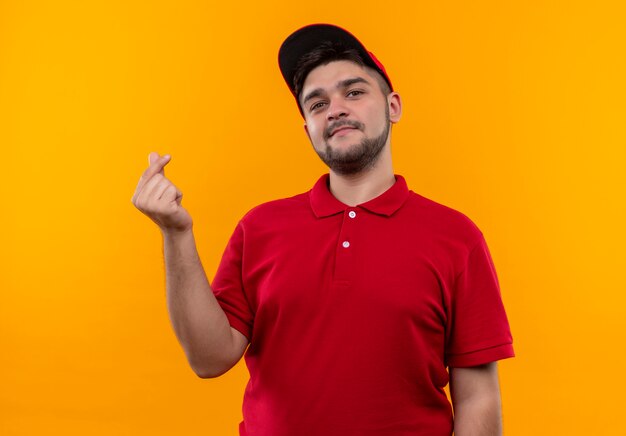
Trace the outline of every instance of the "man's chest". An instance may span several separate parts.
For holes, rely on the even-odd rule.
[[[381,217],[367,217],[363,214],[352,217],[347,214],[309,225],[287,226],[272,232],[267,232],[244,248],[245,257],[242,267],[245,290],[257,321],[263,323],[279,317],[288,317],[294,325],[310,322],[323,314],[327,322],[354,325],[376,322],[392,330],[410,327],[443,333],[445,322],[445,312],[442,288],[449,282],[449,269],[436,241],[428,238],[427,234]]]

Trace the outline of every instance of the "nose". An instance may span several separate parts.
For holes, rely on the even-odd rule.
[[[330,104],[327,113],[327,120],[329,121],[336,120],[340,118],[348,116],[349,112],[347,108],[339,101],[334,100],[330,102]]]

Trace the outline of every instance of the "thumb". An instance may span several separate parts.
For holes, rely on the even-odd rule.
[[[158,153],[159,152],[151,152],[148,157],[149,161],[149,165],[151,165],[158,160],[160,156]]]

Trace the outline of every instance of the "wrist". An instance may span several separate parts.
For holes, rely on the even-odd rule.
[[[164,239],[174,241],[189,239],[189,238],[193,239],[193,229],[191,225],[190,227],[182,229],[170,228],[161,228],[161,232]]]

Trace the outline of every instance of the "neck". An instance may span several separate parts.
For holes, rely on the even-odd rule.
[[[395,182],[394,172],[392,166],[390,149],[389,144],[387,144],[372,168],[367,168],[360,172],[355,174],[347,175],[338,174],[331,170],[329,180],[331,193],[340,201],[349,206],[355,206],[359,204],[364,203],[380,195],[390,188]]]

